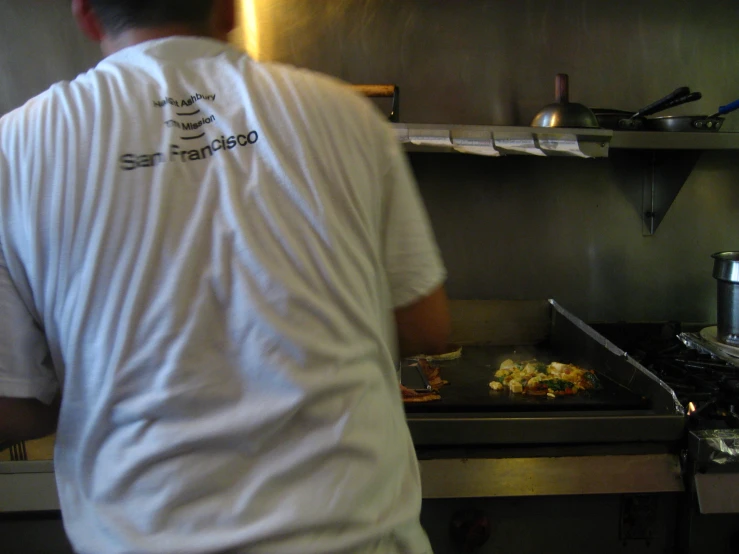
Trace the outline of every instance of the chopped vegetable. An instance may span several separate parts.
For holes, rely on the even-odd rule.
[[[506,359],[494,374],[493,381],[508,389],[515,394],[524,393],[522,394],[555,396],[574,395],[581,391],[601,387],[593,371],[581,368],[571,364],[556,362],[547,365],[534,359],[523,362],[515,362],[510,359]],[[498,390],[491,382],[491,388]]]

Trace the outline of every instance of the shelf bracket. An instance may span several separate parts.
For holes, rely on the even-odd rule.
[[[701,154],[701,151],[689,150],[676,151],[672,150],[649,151],[649,162],[643,185],[642,234],[646,236],[654,235],[684,184],[692,172]]]
[[[651,236],[655,234],[678,194],[692,172],[702,152],[698,150],[611,150],[611,159],[617,171],[622,177],[622,181],[641,182],[641,201],[638,209],[640,210],[643,236]]]

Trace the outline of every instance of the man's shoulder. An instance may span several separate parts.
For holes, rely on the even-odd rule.
[[[71,98],[79,98],[79,94],[87,90],[92,70],[82,74],[72,81],[60,81],[54,84],[44,91],[29,99],[23,104],[4,115],[0,119],[0,136],[7,138],[7,133],[20,132],[36,125],[40,122],[52,122],[63,116],[65,109]]]
[[[351,94],[351,90],[348,83],[337,78],[311,69],[294,66],[286,63],[266,61],[254,64],[265,74],[277,80],[316,86],[329,90],[339,95],[347,94]]]
[[[384,157],[387,147],[387,142],[394,138],[387,122],[383,120],[380,112],[370,99],[353,89],[351,85],[337,78],[311,70],[273,63],[260,63],[258,70],[263,80],[261,96],[265,102],[282,104],[284,111],[292,116],[294,121],[301,121],[314,139],[321,135],[331,142],[335,148],[338,144],[355,152],[358,147],[365,154],[371,151],[382,152]]]
[[[57,85],[57,83],[48,89],[27,100],[24,104],[15,108],[0,118],[0,135],[17,129],[19,126],[28,124],[30,119],[39,113],[42,113],[47,110],[54,97],[54,90]]]
[[[258,65],[259,71],[263,77],[270,80],[278,87],[283,87],[295,95],[304,99],[332,105],[335,110],[345,107],[352,110],[361,112],[373,108],[372,104],[363,96],[354,90],[350,84],[338,78],[312,70],[274,62],[261,62]]]

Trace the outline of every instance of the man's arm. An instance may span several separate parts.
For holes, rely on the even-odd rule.
[[[22,399],[1,397],[0,402],[0,443],[11,443],[40,438],[55,433],[59,411],[59,400],[55,401],[51,405],[47,405],[35,399]]]
[[[23,248],[18,248],[13,231],[26,228],[17,222],[25,221],[17,206],[23,205],[13,197],[10,166],[4,150],[0,147],[0,196],[3,200],[0,206],[0,443],[35,439],[49,434],[55,431],[59,410],[59,383],[52,364],[48,344],[33,299],[32,290],[18,253]],[[6,143],[14,144],[14,131],[0,124],[0,134]],[[19,187],[26,192],[28,187]],[[17,157],[24,158],[17,151]]]
[[[49,360],[46,338],[31,314],[18,289],[12,280],[2,245],[0,245],[0,443],[34,439],[53,433],[55,429],[59,411],[58,384]]]
[[[447,347],[451,328],[448,301],[444,286],[438,288],[429,295],[407,306],[395,309],[395,316],[400,353],[402,357],[420,354],[436,354],[443,353]]]
[[[433,232],[430,221],[406,156],[401,149],[390,129],[386,136],[386,170],[381,186],[383,194],[383,260],[393,305],[400,356],[443,353],[447,347],[451,329],[448,300],[444,287],[446,272]]]

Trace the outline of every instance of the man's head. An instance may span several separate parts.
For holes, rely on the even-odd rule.
[[[78,24],[88,37],[101,43],[104,53],[109,54],[126,46],[147,40],[177,35],[190,35],[207,36],[224,40],[235,25],[235,11],[234,0],[73,0],[72,5],[74,14]]]

